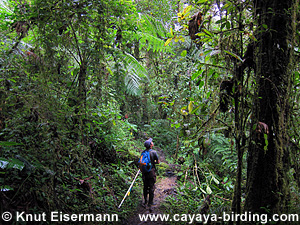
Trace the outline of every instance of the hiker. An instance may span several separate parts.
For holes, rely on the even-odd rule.
[[[143,186],[144,204],[143,202],[144,206],[146,206],[148,202],[148,206],[151,207],[151,205],[154,205],[153,202],[155,186],[156,178],[156,169],[155,165],[160,163],[158,156],[156,151],[152,149],[154,145],[151,138],[147,140],[146,140],[144,144],[144,146],[147,148],[142,152],[141,156],[140,165],[140,169],[142,172],[142,176],[144,187]],[[146,160],[147,155],[150,156],[150,162],[147,162],[147,158]],[[143,157],[146,162],[147,163],[143,163]],[[149,195],[149,202],[148,199],[148,193]]]

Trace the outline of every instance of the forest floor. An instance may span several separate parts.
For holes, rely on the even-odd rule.
[[[141,221],[139,215],[144,214],[144,215],[148,214],[159,215],[157,214],[162,214],[164,213],[161,208],[161,205],[164,201],[167,196],[176,194],[176,182],[177,178],[175,174],[175,170],[178,169],[178,165],[170,164],[167,163],[165,156],[163,152],[160,148],[155,148],[159,156],[160,162],[163,162],[168,164],[169,165],[169,169],[166,171],[162,171],[158,169],[158,176],[156,184],[155,183],[154,205],[150,208],[147,206],[143,206],[142,201],[142,196],[138,207],[135,213],[131,216],[127,222],[127,224],[143,225],[154,224],[158,225],[163,224],[167,224],[169,223],[158,220],[160,221]]]

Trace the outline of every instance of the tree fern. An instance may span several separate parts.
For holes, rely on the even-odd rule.
[[[139,18],[138,22],[139,30],[137,31],[132,31],[128,30],[123,32],[130,38],[134,40],[138,40],[140,44],[140,48],[146,48],[147,51],[151,50],[155,52],[173,52],[169,46],[164,46],[165,42],[167,38],[167,32],[166,28],[162,22],[158,20],[151,16],[144,14],[139,14]],[[127,73],[126,73],[124,82],[128,93],[134,95],[138,95],[140,90],[139,88],[140,84],[142,78],[148,78],[147,74],[147,70],[138,62],[136,58],[127,52],[122,52],[123,60],[124,60]],[[120,54],[121,50],[119,49],[114,49]]]

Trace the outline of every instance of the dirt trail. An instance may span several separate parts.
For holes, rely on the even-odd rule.
[[[151,210],[148,206],[144,207],[142,204],[142,196],[139,206],[137,210],[134,214],[127,222],[127,224],[138,225],[142,225],[154,224],[158,225],[163,224],[167,224],[166,222],[158,221],[156,222],[152,221],[140,221],[139,214],[161,214],[165,213],[161,211],[160,207],[161,205],[164,201],[167,196],[171,195],[176,193],[176,182],[177,178],[174,174],[174,171],[177,165],[169,164],[170,170],[166,171],[163,171],[159,169],[159,175],[155,186],[156,186],[154,197],[154,204],[156,204],[151,207]],[[165,157],[164,154],[161,149],[157,148],[154,148],[157,152],[159,156],[160,161],[166,163]]]

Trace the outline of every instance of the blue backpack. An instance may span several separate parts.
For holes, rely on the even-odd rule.
[[[152,168],[151,160],[150,155],[150,154],[149,150],[144,150],[141,154],[140,161],[139,159],[140,170],[144,173],[150,172]]]

